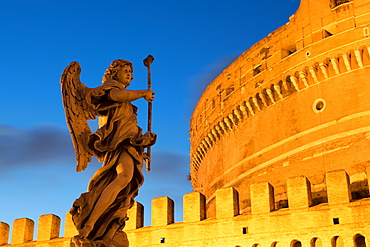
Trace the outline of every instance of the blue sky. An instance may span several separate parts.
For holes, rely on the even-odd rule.
[[[158,134],[158,142],[152,149],[152,172],[144,172],[146,180],[136,199],[145,206],[145,225],[150,225],[150,208],[152,198],[167,195],[175,201],[175,221],[182,221],[182,195],[191,191],[191,184],[186,180],[189,173],[189,124],[192,111],[203,89],[241,53],[279,27],[287,23],[289,18],[298,8],[299,0],[271,0],[259,1],[237,0],[224,1],[218,0],[158,1],[140,0],[134,1],[60,0],[0,0],[0,52],[1,90],[0,105],[1,109],[0,126],[0,221],[10,224],[17,218],[29,217],[37,223],[39,215],[52,213],[64,218],[74,200],[86,190],[88,180],[100,165],[95,159],[83,173],[75,173],[75,156],[66,123],[61,98],[59,79],[64,68],[72,61],[78,61],[82,68],[81,81],[91,88],[100,85],[102,76],[111,61],[121,57],[134,63],[134,79],[131,84],[130,89],[146,89],[146,69],[141,61],[150,53],[156,58],[152,67],[153,90],[157,93],[153,106],[153,132]],[[146,130],[147,103],[143,100],[134,102],[139,108],[139,125]]]

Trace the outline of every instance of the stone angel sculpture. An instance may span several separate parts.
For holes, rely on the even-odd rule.
[[[97,157],[99,161],[103,161],[103,165],[90,179],[87,192],[82,194],[73,204],[71,211],[73,221],[80,235],[71,239],[71,246],[125,246],[114,241],[113,238],[117,232],[123,228],[127,219],[127,211],[132,205],[144,180],[142,169],[143,160],[147,158],[143,149],[156,143],[156,134],[149,132],[142,134],[142,130],[137,123],[137,107],[130,102],[143,98],[149,102],[154,100],[154,92],[147,90],[130,90],[126,89],[130,84],[133,78],[133,67],[131,62],[122,59],[118,59],[113,61],[105,72],[101,85],[95,88],[88,88],[80,80],[81,66],[75,61],[66,67],[61,77],[62,93],[67,122],[76,154],[77,166],[77,172],[85,170],[93,155]],[[95,119],[97,115],[99,119],[99,129],[94,133],[90,130],[87,120]]]

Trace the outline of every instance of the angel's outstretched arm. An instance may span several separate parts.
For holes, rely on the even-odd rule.
[[[134,101],[138,99],[143,98],[149,102],[152,102],[154,99],[154,92],[149,90],[140,90],[112,89],[109,93],[108,97],[113,101],[120,102]]]

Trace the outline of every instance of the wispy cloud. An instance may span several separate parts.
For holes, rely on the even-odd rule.
[[[73,148],[69,132],[55,126],[47,125],[42,125],[27,129],[22,129],[10,126],[0,125],[0,170],[6,171],[25,166],[36,166],[49,165],[54,162],[56,164],[75,164],[75,152]],[[152,170],[148,175],[148,179],[152,179],[156,180],[165,178],[167,182],[173,183],[181,181],[185,181],[188,173],[188,156],[170,153],[154,153],[152,159]]]
[[[43,165],[54,161],[63,162],[74,162],[74,153],[72,144],[68,133],[55,126],[47,125],[42,125],[27,129],[20,129],[12,126],[0,125],[0,168],[4,171],[22,166],[35,165]]]

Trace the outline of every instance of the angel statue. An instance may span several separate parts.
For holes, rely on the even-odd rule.
[[[77,163],[76,172],[85,170],[93,155],[100,161],[104,161],[102,167],[98,169],[89,182],[88,191],[84,193],[74,202],[71,211],[72,217],[79,234],[71,239],[71,246],[124,247],[125,245],[115,242],[113,238],[119,230],[122,230],[127,219],[127,210],[132,206],[139,189],[143,182],[142,165],[144,160],[148,158],[144,152],[144,148],[151,146],[156,142],[156,134],[149,132],[142,134],[142,130],[137,123],[137,107],[130,102],[142,98],[151,103],[154,99],[154,92],[147,90],[126,90],[132,80],[133,67],[131,62],[122,59],[118,59],[113,61],[105,72],[101,85],[95,88],[88,88],[80,80],[81,67],[78,62],[73,62],[65,68],[61,78],[63,102],[65,110],[67,123],[70,131],[76,154]],[[95,133],[91,132],[87,120],[95,119],[97,115],[99,119],[99,127]]]

